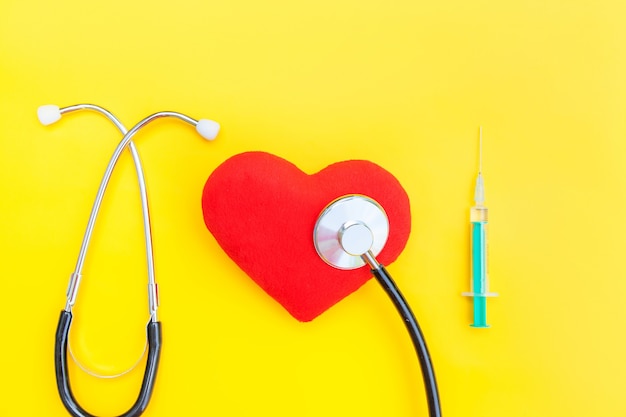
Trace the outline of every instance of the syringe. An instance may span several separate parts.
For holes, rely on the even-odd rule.
[[[480,127],[479,134],[479,168],[476,181],[474,197],[475,205],[470,209],[471,239],[471,292],[464,292],[463,295],[473,297],[473,322],[472,327],[481,328],[488,328],[486,317],[486,298],[496,296],[498,294],[489,292],[488,269],[487,259],[488,217],[488,210],[484,204],[485,198],[483,177],[482,176],[482,127]]]

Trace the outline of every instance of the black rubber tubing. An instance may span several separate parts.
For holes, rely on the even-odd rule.
[[[410,307],[384,266],[381,265],[377,268],[372,269],[373,274],[386,292],[394,304],[398,312],[402,317],[405,325],[409,333],[419,360],[425,387],[429,413],[429,417],[441,417],[442,413],[434,369],[423,334]]]
[[[69,378],[67,354],[69,331],[72,319],[71,312],[63,310],[60,316],[56,333],[55,346],[55,364],[56,378],[58,391],[64,406],[73,417],[96,417],[85,410],[78,404],[71,390]],[[136,401],[128,411],[118,417],[137,417],[143,414],[149,403],[153,390],[159,363],[162,341],[161,322],[150,322],[147,326],[148,348],[148,356],[143,379],[139,395]]]

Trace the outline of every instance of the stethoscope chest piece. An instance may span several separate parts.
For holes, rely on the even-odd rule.
[[[320,257],[328,264],[336,268],[347,270],[358,268],[366,264],[363,255],[367,253],[376,256],[381,252],[388,238],[389,232],[389,224],[387,216],[383,208],[374,200],[365,196],[356,194],[342,197],[335,200],[326,206],[318,218],[314,230],[314,242],[315,248]]]

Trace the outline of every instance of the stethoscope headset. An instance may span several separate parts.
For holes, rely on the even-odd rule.
[[[137,174],[140,190],[148,269],[148,289],[150,320],[147,326],[147,361],[139,396],[131,408],[119,417],[139,417],[148,405],[154,385],[159,362],[162,337],[160,323],[157,319],[158,291],[155,278],[149,210],[143,170],[137,150],[131,139],[146,124],[163,117],[174,117],[195,126],[201,136],[210,140],[214,139],[220,127],[216,122],[204,119],[198,121],[182,114],[173,112],[159,112],[145,118],[128,131],[114,115],[101,107],[89,104],[82,104],[63,108],[55,106],[42,106],[38,112],[40,122],[46,126],[59,120],[62,114],[85,109],[101,113],[113,123],[124,136],[113,153],[98,190],[84,236],[75,270],[71,275],[67,293],[67,302],[60,316],[56,334],[55,351],[55,362],[57,386],[62,402],[71,415],[77,417],[93,417],[78,404],[71,391],[68,373],[68,337],[72,319],[72,307],[75,303],[84,261],[98,213],[113,169],[125,147],[129,147]],[[433,365],[423,334],[409,305],[385,268],[375,259],[386,243],[389,233],[389,221],[383,208],[369,196],[354,194],[341,197],[331,202],[321,211],[313,231],[313,241],[316,251],[323,261],[335,268],[347,270],[368,266],[374,276],[390,298],[403,320],[415,349],[422,372],[430,417],[438,417],[442,415],[438,390]]]
[[[58,391],[63,404],[70,414],[75,417],[94,417],[78,404],[71,390],[68,367],[68,358],[69,332],[72,320],[72,308],[75,303],[82,276],[83,266],[97,217],[113,170],[125,147],[129,147],[136,170],[140,191],[147,261],[149,313],[150,317],[147,327],[147,359],[141,387],[137,399],[130,409],[119,417],[133,417],[140,416],[148,406],[154,386],[159,363],[162,340],[161,323],[157,320],[158,298],[158,288],[155,277],[151,226],[144,172],[136,147],[131,139],[141,128],[155,120],[168,117],[178,119],[195,126],[196,130],[204,139],[211,140],[215,138],[219,130],[219,123],[206,119],[196,120],[183,114],[175,112],[159,112],[146,117],[129,130],[110,112],[102,107],[90,104],[80,104],[62,108],[52,105],[43,106],[38,109],[39,120],[44,125],[49,125],[59,120],[63,114],[81,110],[93,110],[103,115],[113,123],[124,136],[113,153],[102,179],[95,199],[83,238],[76,266],[70,277],[65,308],[61,312],[56,332],[55,347],[55,370]]]

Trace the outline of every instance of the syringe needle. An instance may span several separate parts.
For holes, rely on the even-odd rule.
[[[475,204],[478,206],[483,206],[485,198],[483,177],[482,176],[482,126],[480,126],[479,131],[479,164],[475,187],[474,198]]]
[[[479,129],[479,168],[478,170],[479,176],[482,172],[482,126],[480,126]]]

